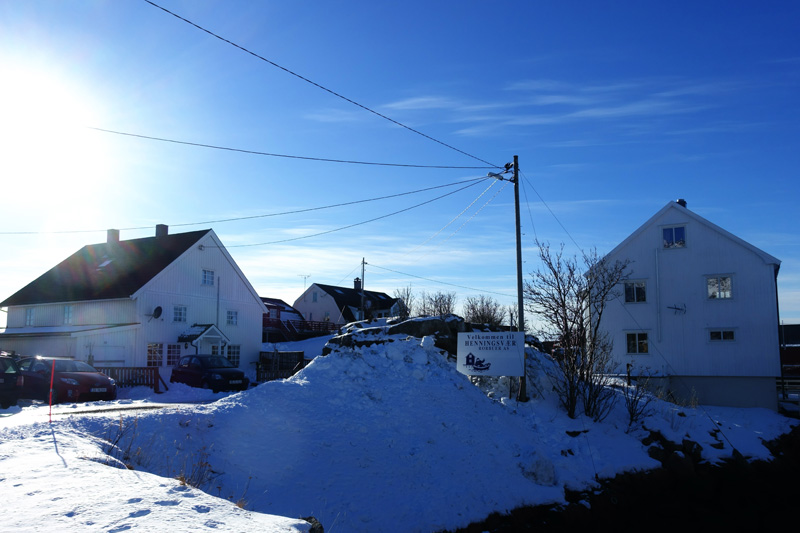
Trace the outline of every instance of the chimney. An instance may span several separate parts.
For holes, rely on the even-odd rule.
[[[354,288],[356,291],[360,291],[361,289],[361,279],[358,277],[357,276],[354,280]]]
[[[107,243],[110,244],[119,243],[119,237],[120,231],[117,229],[108,229],[107,232]]]
[[[681,206],[685,208],[687,207],[687,203],[685,199],[679,199],[675,202],[677,203]]]
[[[157,224],[156,227],[156,231],[155,235],[157,238],[164,237],[168,235],[168,225],[162,224]]]

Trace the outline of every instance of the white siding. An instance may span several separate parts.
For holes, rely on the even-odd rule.
[[[624,296],[609,305],[603,323],[613,337],[615,359],[623,370],[628,362],[634,363],[634,372],[647,369],[664,375],[705,376],[778,376],[780,372],[778,351],[777,310],[774,265],[765,262],[764,256],[714,227],[688,214],[684,208],[676,206],[667,210],[609,255],[610,259],[631,260],[632,279],[647,279],[647,303],[624,303]],[[706,278],[710,275],[723,275],[732,277],[732,299],[715,299],[707,298]],[[661,238],[661,227],[680,224],[686,226],[686,247],[663,249]],[[644,331],[648,333],[649,354],[627,355],[626,332]],[[709,341],[709,329],[732,329],[735,333],[735,341]]]

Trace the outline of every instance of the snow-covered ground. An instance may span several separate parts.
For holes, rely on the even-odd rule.
[[[655,400],[645,422],[630,429],[622,401],[603,422],[568,418],[559,406],[541,366],[549,364],[546,357],[533,353],[528,404],[507,399],[505,379],[477,387],[433,346],[433,338],[413,339],[399,336],[369,347],[339,350],[317,359],[290,380],[266,383],[237,394],[216,394],[175,384],[158,396],[143,388],[124,390],[116,402],[54,406],[51,424],[45,404],[23,405],[0,411],[0,527],[9,531],[48,531],[61,530],[118,532],[133,529],[176,532],[209,529],[229,531],[307,531],[311,526],[299,517],[315,516],[328,532],[426,532],[463,527],[492,513],[523,505],[564,502],[564,490],[596,487],[595,477],[612,477],[618,472],[658,467],[641,441],[653,429],[673,441],[692,440],[701,445],[703,457],[711,463],[730,456],[734,447],[747,458],[770,458],[762,443],[790,430],[793,422],[769,410],[704,407],[692,409]],[[310,353],[322,348],[318,339],[299,347]],[[181,478],[203,486],[204,492],[182,482]],[[281,350],[298,348],[284,343]],[[106,411],[115,406],[126,411]]]

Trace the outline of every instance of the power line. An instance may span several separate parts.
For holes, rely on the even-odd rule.
[[[513,297],[513,295],[491,291],[455,284],[433,279],[411,274],[402,272],[388,268],[379,266],[372,263],[366,263],[369,265],[379,269],[414,278],[420,279],[434,283],[456,287],[483,293],[492,294],[508,297]]]
[[[471,154],[430,136],[376,111],[305,77],[262,56],[211,31],[157,4],[150,0],[144,0],[145,2],[202,31],[240,50],[277,68],[310,84],[343,100],[375,115],[394,124],[441,145],[490,166],[492,168],[502,168]]]
[[[316,233],[303,236],[267,242],[227,246],[227,248],[235,248],[259,246],[277,244],[296,241],[328,234],[340,231],[390,217],[436,201],[464,190],[477,184],[477,181],[464,187],[418,204],[390,213],[359,222],[352,224]]]
[[[411,191],[378,197],[316,207],[273,213],[204,221],[174,224],[170,225],[174,227],[179,227],[214,224],[294,214],[316,211],[394,198],[467,183],[473,184],[490,178],[484,177],[479,177]],[[77,230],[43,231],[0,232],[0,235],[25,235],[58,234],[97,233],[107,231],[105,229],[97,230]],[[122,231],[151,229],[151,226],[141,226],[137,227],[118,228]],[[453,193],[468,188],[464,187]]]
[[[392,163],[349,160],[282,154],[235,148],[194,142],[185,141],[112,130],[97,127],[87,126],[87,128],[101,132],[150,140],[227,151],[256,155],[292,159],[312,161],[376,166],[418,168],[443,169],[483,169],[496,168],[492,166],[463,166],[431,165]]]

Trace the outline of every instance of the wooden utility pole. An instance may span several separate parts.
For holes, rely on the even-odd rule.
[[[516,250],[517,272],[517,298],[518,312],[517,331],[523,332],[523,374],[519,379],[519,388],[517,397],[517,401],[526,402],[529,400],[527,393],[526,361],[524,337],[525,333],[524,308],[523,305],[523,282],[522,259],[521,234],[520,208],[519,193],[519,171],[518,156],[515,154],[513,162],[513,174],[515,205],[516,233]]]

